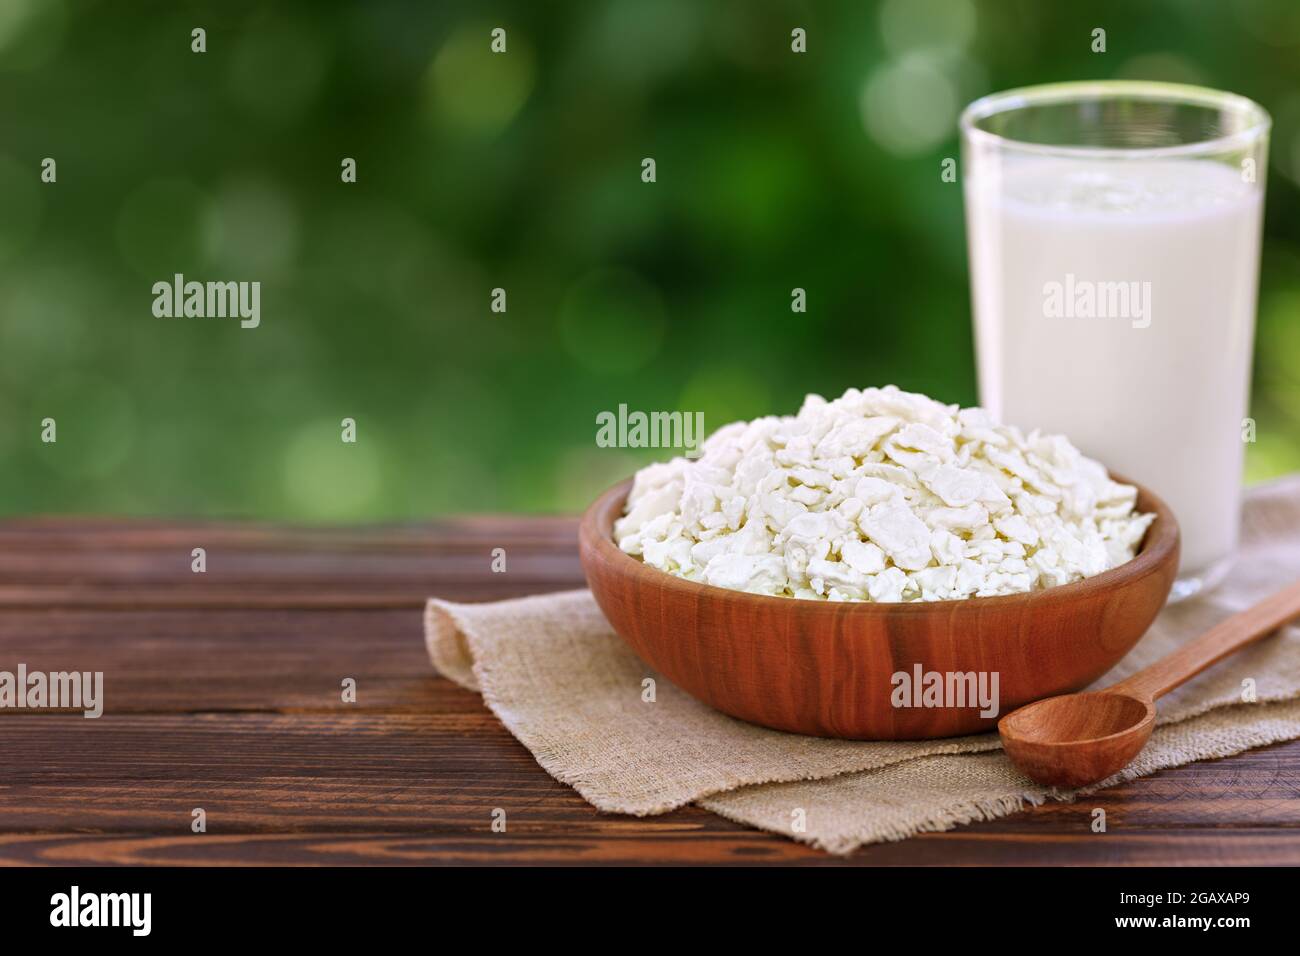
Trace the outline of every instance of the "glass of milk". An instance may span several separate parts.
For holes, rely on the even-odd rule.
[[[1263,108],[1239,96],[1185,85],[1115,81],[1048,85],[992,95],[972,103],[962,115],[963,175],[981,404],[1005,422],[1062,434],[1117,474],[1151,488],[1172,507],[1182,530],[1182,559],[1174,600],[1211,588],[1225,575],[1236,549],[1256,300],[1269,119]]]

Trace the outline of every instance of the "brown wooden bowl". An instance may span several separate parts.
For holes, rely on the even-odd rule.
[[[731,716],[776,729],[820,736],[860,739],[915,739],[960,735],[994,729],[998,717],[1029,701],[1084,688],[1118,662],[1136,644],[1165,603],[1178,568],[1179,534],[1173,514],[1159,498],[1139,486],[1138,509],[1157,513],[1133,561],[1075,583],[1023,594],[946,601],[896,603],[830,602],[752,594],[689,581],[659,570],[620,550],[612,538],[613,523],[622,514],[631,479],[605,492],[586,512],[580,524],[580,559],[593,595],[614,629],[647,664],[698,699]],[[999,714],[983,718],[978,707],[895,707],[891,702],[895,673],[913,675],[918,664],[922,673],[998,673]]]

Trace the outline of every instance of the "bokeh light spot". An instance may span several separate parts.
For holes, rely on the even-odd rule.
[[[371,431],[369,421],[358,422],[358,439],[354,444],[341,441],[341,428],[338,421],[320,421],[303,428],[295,434],[284,451],[283,464],[284,489],[291,508],[302,518],[336,520],[355,516],[375,507],[382,487],[380,439]]]
[[[100,314],[107,297],[94,276],[68,262],[55,265],[42,262],[23,269],[0,286],[0,314],[4,315],[3,345],[0,349],[0,371],[8,381],[25,387],[44,378],[50,368],[65,367],[93,352],[95,346],[103,341],[102,337],[88,334],[91,317]]]
[[[886,64],[872,73],[862,92],[860,103],[866,130],[882,148],[899,155],[913,155],[933,148],[954,135],[958,103],[956,90],[952,81],[931,57],[913,54],[898,61]]]
[[[67,16],[63,0],[0,0],[0,70],[31,70],[41,66],[59,49],[65,31]]]
[[[202,241],[206,255],[214,264],[241,272],[257,275],[281,270],[292,262],[298,247],[298,217],[285,194],[266,181],[246,180],[227,183],[203,210]]]
[[[0,51],[8,50],[18,39],[21,35],[36,6],[33,0],[5,0],[0,6]]]
[[[425,77],[431,115],[439,127],[453,135],[488,138],[501,132],[514,118],[526,101],[534,85],[533,54],[520,30],[510,30],[507,35],[507,53],[493,53],[490,47],[491,26],[485,23],[464,25],[456,30],[438,51]]]

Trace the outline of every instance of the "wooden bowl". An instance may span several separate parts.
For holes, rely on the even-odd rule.
[[[586,511],[580,526],[580,557],[591,591],[614,629],[647,664],[698,699],[731,716],[776,729],[820,736],[859,739],[910,739],[943,737],[993,730],[998,716],[1035,699],[1084,688],[1118,662],[1136,644],[1165,603],[1178,567],[1179,533],[1173,514],[1159,498],[1139,486],[1138,509],[1157,513],[1133,561],[1082,581],[1030,593],[949,601],[896,603],[831,602],[751,594],[688,581],[654,568],[619,550],[611,535],[614,522],[622,514],[631,479],[607,491]],[[916,675],[918,665],[922,674],[998,673],[998,714],[982,717],[979,706],[893,706],[896,674]]]

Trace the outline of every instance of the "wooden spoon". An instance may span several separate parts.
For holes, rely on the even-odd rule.
[[[1106,690],[1050,697],[1022,707],[1001,718],[997,726],[1005,751],[1018,768],[1038,783],[1073,788],[1095,783],[1121,770],[1139,753],[1151,735],[1156,715],[1155,700],[1224,658],[1273,631],[1300,613],[1300,581],[1218,624],[1201,637]]]

